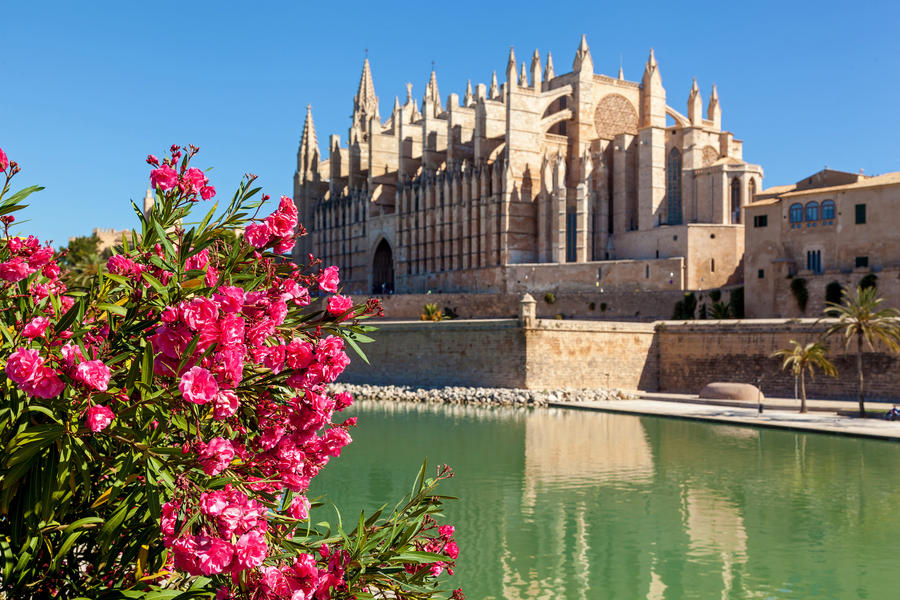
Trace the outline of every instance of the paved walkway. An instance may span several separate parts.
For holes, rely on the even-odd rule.
[[[571,402],[551,402],[550,406],[574,409],[669,417],[758,427],[777,428],[793,430],[875,438],[900,442],[900,421],[894,422],[878,419],[864,419],[838,415],[835,410],[844,410],[837,405],[849,404],[851,409],[857,408],[855,403],[834,402],[831,413],[821,409],[804,414],[797,413],[797,403],[791,399],[789,408],[784,407],[781,402],[775,403],[770,399],[765,400],[763,413],[759,415],[757,407],[728,406],[698,403],[696,396],[682,396],[675,398],[670,394],[653,394],[657,399],[648,399],[646,393],[642,399],[632,400]],[[834,401],[819,400],[814,402],[830,403]]]

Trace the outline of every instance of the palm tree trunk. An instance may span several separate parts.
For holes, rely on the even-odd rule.
[[[858,400],[860,417],[865,417],[866,413],[864,403],[864,387],[863,364],[862,357],[863,341],[862,332],[857,333],[857,358],[858,384]]]
[[[801,371],[800,378],[800,398],[801,400],[800,413],[807,413],[806,399],[805,380],[805,371]]]

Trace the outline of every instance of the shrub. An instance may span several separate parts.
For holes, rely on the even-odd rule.
[[[436,575],[457,556],[452,527],[437,527],[433,517],[441,507],[433,485],[451,474],[444,468],[431,480],[421,470],[409,499],[388,515],[360,516],[358,526],[348,531],[311,518],[306,491],[312,478],[349,443],[355,419],[334,420],[353,400],[346,394],[329,395],[326,388],[350,362],[345,349],[371,340],[366,320],[381,311],[377,300],[358,305],[339,293],[339,270],[313,261],[301,268],[280,258],[293,247],[298,223],[294,202],[285,196],[270,216],[255,218],[265,200],[248,175],[217,217],[215,205],[190,225],[195,204],[216,195],[203,172],[189,165],[197,149],[173,147],[164,161],[148,156],[156,204],[145,218],[135,206],[141,226],[97,275],[80,288],[67,288],[60,278],[59,255],[33,237],[25,239],[9,234],[13,215],[34,187],[10,195],[10,180],[19,170],[0,150],[0,170],[7,180],[0,191],[0,304],[0,362],[6,364],[0,418],[0,467],[4,476],[0,505],[0,543],[4,557],[0,598],[144,597],[220,597],[273,599],[287,597],[346,598],[374,588],[396,597],[433,597]],[[324,293],[322,303],[311,303],[310,290]],[[230,235],[240,228],[245,235],[230,244]]]
[[[709,296],[713,303],[719,302],[721,298],[721,290],[717,289],[716,289],[709,291]]]
[[[794,297],[798,307],[801,312],[805,312],[809,297],[806,280],[803,278],[795,277],[791,279],[790,288],[791,292]]]
[[[556,302],[555,294],[551,292],[547,292],[544,296],[544,300],[547,304],[551,304],[551,305]]]
[[[434,303],[425,304],[423,308],[423,312],[420,316],[420,319],[424,321],[440,321],[444,319],[443,313],[442,312],[438,305]]]

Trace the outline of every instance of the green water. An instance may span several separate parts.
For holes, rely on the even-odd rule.
[[[450,406],[359,402],[352,411],[360,417],[353,443],[314,480],[313,495],[324,490],[352,522],[352,513],[394,502],[407,492],[421,461],[452,464],[457,475],[444,488],[461,499],[447,508],[448,520],[455,524],[461,553],[456,574],[448,584],[462,587],[470,600],[579,599],[885,599],[900,598],[900,491],[897,484],[900,446],[886,442],[581,411],[467,408]]]

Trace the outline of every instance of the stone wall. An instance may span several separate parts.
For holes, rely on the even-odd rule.
[[[378,322],[377,342],[363,347],[371,362],[369,366],[356,357],[341,380],[352,383],[399,384],[429,387],[453,385],[538,389],[573,389],[591,387],[616,387],[621,389],[696,394],[705,384],[716,381],[758,383],[767,396],[793,397],[794,377],[780,370],[780,361],[769,357],[777,350],[789,347],[791,339],[804,343],[818,339],[828,324],[811,320],[666,321],[651,323],[536,319],[523,328],[517,319],[457,320],[438,322]],[[808,385],[808,397],[853,399],[856,391],[855,350],[845,350],[839,340],[829,341],[829,353],[839,372],[838,380],[818,374]],[[864,352],[867,398],[900,398],[900,357],[881,350]]]
[[[794,397],[794,378],[790,373],[780,371],[781,361],[770,357],[775,351],[790,347],[791,339],[804,343],[819,340],[828,325],[813,319],[773,320],[661,322],[656,325],[659,355],[659,389],[668,392],[697,394],[706,383],[714,381],[760,383],[763,393],[769,396]],[[857,381],[855,346],[846,351],[841,340],[833,339],[827,342],[829,358],[837,367],[839,375],[836,380],[817,372],[814,380],[807,379],[807,396],[815,398],[855,398]],[[900,398],[900,355],[887,353],[883,348],[874,352],[864,351],[864,369],[867,397]]]

